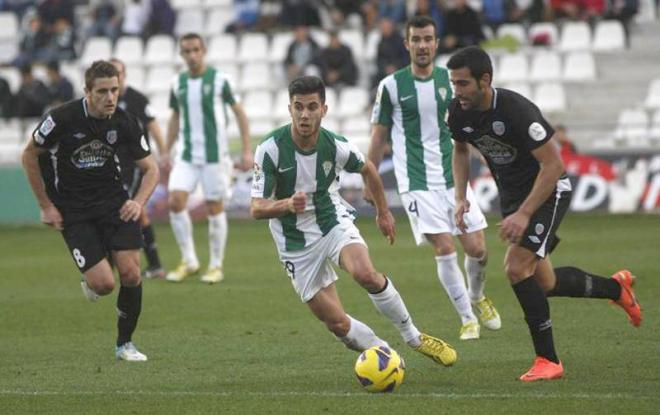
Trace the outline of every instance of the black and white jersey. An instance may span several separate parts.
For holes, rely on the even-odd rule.
[[[142,159],[150,154],[149,146],[136,119],[119,108],[111,117],[103,119],[94,118],[88,114],[86,99],[78,99],[59,106],[48,113],[33,132],[32,138],[36,146],[49,150],[49,155],[40,159],[42,166],[47,159],[52,169],[44,172],[43,177],[50,194],[56,194],[51,200],[62,211],[65,221],[91,217],[119,206],[129,197],[121,184],[119,163],[117,155],[120,151],[130,155],[133,160]]]
[[[506,216],[516,211],[531,191],[540,169],[539,163],[531,152],[549,141],[555,132],[536,105],[518,93],[503,88],[493,88],[493,101],[490,109],[486,111],[463,110],[456,98],[450,103],[448,123],[455,141],[468,142],[477,148],[485,158],[497,185],[500,196],[502,214]],[[570,190],[570,184],[564,174],[561,185],[564,190]]]
[[[124,110],[137,118],[143,131],[145,137],[150,144],[149,138],[148,124],[155,119],[155,115],[146,96],[129,86],[125,90],[118,100],[118,107]],[[139,181],[140,175],[136,168],[134,161],[129,154],[125,154],[119,153],[122,176],[123,183],[130,188],[139,185]]]

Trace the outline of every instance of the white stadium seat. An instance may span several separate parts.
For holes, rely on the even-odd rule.
[[[276,120],[284,120],[290,117],[288,110],[289,100],[288,89],[281,89],[276,92],[275,97],[273,109],[273,115]]]
[[[530,76],[530,80],[534,82],[545,81],[557,81],[561,79],[561,59],[559,53],[548,51],[547,52],[543,52],[533,55],[532,60]]]
[[[8,166],[9,165],[20,165],[21,161],[21,155],[24,148],[24,144],[20,143],[0,143],[0,165]]]
[[[530,26],[528,36],[530,45],[533,42],[534,38],[540,35],[545,34],[549,39],[549,46],[557,46],[559,38],[559,34],[557,26],[555,23],[547,22],[540,22],[538,23],[534,23]]]
[[[593,54],[589,52],[584,51],[582,52],[576,52],[570,53],[565,57],[562,77],[564,81],[577,82],[591,81],[596,79],[596,65]]]
[[[527,80],[529,76],[528,64],[527,57],[522,54],[511,54],[507,55],[503,55],[500,61],[498,73],[493,77],[500,82],[518,82]]]
[[[507,83],[502,85],[503,88],[511,90],[531,100],[532,98],[532,89],[530,84],[525,82],[517,82],[513,83]]]
[[[8,82],[10,89],[14,94],[17,93],[21,83],[20,71],[16,68],[11,66],[6,67],[0,67],[0,77],[4,78]]]
[[[618,139],[622,139],[634,142],[647,137],[649,132],[648,130],[649,118],[647,112],[641,109],[624,109],[619,115],[615,137]]]
[[[126,65],[126,83],[136,89],[140,91],[144,90],[145,84],[145,79],[146,77],[145,70],[142,66],[132,65]]]
[[[145,63],[148,65],[170,64],[174,61],[175,53],[175,44],[173,38],[167,35],[156,35],[148,39],[145,51]]]
[[[596,51],[613,51],[625,49],[625,34],[623,26],[621,22],[617,20],[607,20],[598,22],[595,29],[594,35],[593,50]]]
[[[272,39],[270,50],[268,56],[268,61],[275,65],[279,65],[283,64],[287,54],[289,46],[294,39],[293,32],[281,32],[275,34]]]
[[[234,13],[232,7],[222,7],[220,8],[215,8],[211,9],[210,13],[207,13],[207,17],[203,32],[208,36],[220,35],[224,33],[227,26],[233,21],[234,17]]]
[[[152,67],[148,70],[144,87],[144,92],[149,94],[169,91],[172,85],[172,82],[176,73],[171,65],[160,65]]]
[[[369,104],[369,98],[368,93],[364,88],[356,87],[346,87],[341,92],[337,106],[335,110],[335,115],[342,119],[359,115],[366,115],[365,113]]]
[[[533,102],[544,112],[561,112],[566,110],[566,94],[563,85],[559,83],[542,83],[536,87]]]
[[[371,126],[369,119],[369,116],[362,115],[348,118],[343,121],[341,125],[341,134],[349,138],[352,137],[362,137],[370,134]]]
[[[203,5],[205,8],[214,7],[218,7],[231,8],[233,5],[233,0],[202,0]]]
[[[91,37],[86,41],[79,63],[82,67],[86,67],[90,66],[92,62],[102,59],[107,60],[112,56],[112,44],[110,39],[105,37]]]
[[[7,120],[0,118],[0,144],[17,144],[23,142],[27,140],[27,136],[23,138],[23,130],[19,120],[15,118]]]
[[[6,39],[2,40],[0,38],[0,62],[8,62],[15,58],[19,52],[19,46],[16,40],[10,40]]]
[[[174,30],[174,34],[178,37],[190,32],[199,32],[204,26],[205,17],[203,10],[196,8],[186,8],[178,12]]]
[[[169,102],[170,102],[170,91],[162,91],[160,92],[152,93],[149,97],[151,107],[156,113],[156,117],[160,119],[168,116],[170,112]]]
[[[17,40],[19,37],[19,23],[15,13],[11,12],[0,12],[0,40],[12,40],[17,42]]]
[[[657,110],[656,110],[653,116],[650,128],[649,133],[650,138],[659,143],[660,139],[660,109],[659,109]]]
[[[524,28],[521,24],[513,23],[506,23],[499,26],[497,30],[497,37],[500,38],[507,36],[510,36],[517,40],[521,45],[527,45],[527,36],[526,32]]]
[[[652,109],[660,109],[660,78],[655,78],[651,83],[646,97],[645,104],[646,107]]]
[[[271,90],[278,86],[273,80],[271,67],[266,63],[252,63],[243,66],[240,72],[240,79],[238,83],[238,87],[240,91],[263,90]]]
[[[240,38],[239,45],[239,61],[243,63],[262,62],[267,60],[268,54],[268,39],[266,35],[262,33],[246,33]]]
[[[238,61],[237,51],[238,49],[236,37],[232,34],[221,34],[213,37],[208,45],[207,58],[209,62],[220,65],[228,62],[233,63]]]
[[[141,65],[144,58],[144,48],[142,39],[135,36],[122,36],[117,41],[114,50],[114,57],[121,60],[126,65],[135,65],[139,64]]]
[[[250,136],[254,137],[265,138],[267,134],[274,130],[276,128],[280,125],[276,125],[274,121],[269,119],[253,119],[255,120],[250,120],[249,127]]]
[[[561,31],[561,37],[559,47],[560,51],[565,52],[588,50],[591,48],[591,32],[587,22],[579,22],[565,22]]]
[[[272,119],[273,111],[273,103],[272,94],[268,91],[258,90],[260,91],[252,91],[245,94],[245,97],[242,101],[242,105],[249,120],[258,119]]]
[[[377,58],[378,46],[381,39],[381,35],[379,30],[375,29],[369,32],[366,37],[365,44],[364,58],[368,61],[373,61]]]
[[[327,46],[329,42],[329,34],[325,31],[321,29],[315,28],[314,27],[310,29],[310,35],[318,45],[321,49]]]
[[[177,10],[179,17],[181,12],[192,8],[201,9],[202,4],[201,0],[169,0],[170,5]]]
[[[344,29],[339,32],[339,37],[340,41],[351,49],[353,56],[354,60],[359,61],[364,60],[365,43],[363,34],[360,30],[352,29]]]

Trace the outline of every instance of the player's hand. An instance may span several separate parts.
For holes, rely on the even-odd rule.
[[[288,199],[288,208],[290,212],[298,214],[304,212],[306,207],[307,199],[306,193],[298,190],[295,194]]]
[[[466,198],[461,200],[457,200],[455,204],[455,222],[457,227],[462,233],[466,233],[467,229],[467,225],[465,221],[464,215],[469,212],[470,208],[470,203]]]
[[[47,225],[52,227],[56,230],[61,231],[63,228],[63,219],[60,212],[54,205],[49,205],[51,206],[45,208],[41,210],[41,222]]]
[[[142,210],[142,205],[134,200],[129,199],[124,203],[119,212],[121,220],[126,221],[124,222],[134,221],[138,220],[141,214]]]
[[[363,189],[363,198],[365,201],[366,202],[373,206],[374,204],[373,196],[368,186],[364,186]]]
[[[246,171],[250,170],[253,166],[254,162],[252,150],[247,149],[246,150],[242,152],[242,162],[241,169],[242,171]]]
[[[379,212],[376,217],[377,224],[381,231],[388,241],[390,245],[394,244],[395,238],[395,220],[389,209],[383,212]]]
[[[510,242],[511,244],[515,244],[519,243],[523,235],[529,224],[530,216],[520,211],[516,211],[516,212],[508,216],[501,222],[500,227],[499,236],[501,240]]]

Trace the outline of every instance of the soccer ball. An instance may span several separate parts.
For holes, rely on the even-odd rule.
[[[392,392],[403,382],[405,367],[404,362],[399,355],[394,349],[383,346],[375,346],[363,351],[359,356],[355,364],[355,372],[360,385],[366,390],[370,392]]]

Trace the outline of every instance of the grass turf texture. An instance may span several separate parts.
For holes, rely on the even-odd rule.
[[[640,329],[630,326],[623,311],[604,300],[550,299],[556,345],[567,372],[563,380],[526,385],[516,380],[532,363],[533,351],[522,313],[502,271],[504,246],[497,238],[494,216],[487,234],[490,257],[487,291],[502,315],[503,327],[498,333],[483,329],[481,340],[466,343],[458,341],[459,320],[437,279],[430,247],[415,248],[405,217],[398,217],[398,238],[394,247],[387,246],[372,220],[365,218],[358,222],[377,268],[393,278],[419,328],[456,346],[460,358],[453,368],[443,368],[406,347],[391,324],[375,310],[365,293],[343,272],[337,285],[346,310],[369,325],[405,357],[407,368],[404,383],[394,395],[372,395],[361,391],[352,371],[357,354],[342,347],[299,301],[278,261],[266,221],[230,221],[224,283],[207,287],[194,276],[179,285],[160,280],[144,282],[143,313],[133,341],[149,356],[149,363],[131,363],[114,361],[116,292],[93,305],[83,299],[75,267],[59,234],[43,227],[0,227],[0,414],[124,413],[154,414],[262,413],[266,414],[373,413],[507,413],[655,413],[660,402],[660,361],[658,252],[660,221],[659,216],[570,215],[560,227],[561,244],[553,257],[554,265],[574,265],[606,276],[626,266],[639,276],[636,288],[645,316]],[[156,225],[161,257],[170,269],[178,263],[178,253],[168,224]],[[207,229],[203,222],[194,228],[200,260],[207,259]]]

